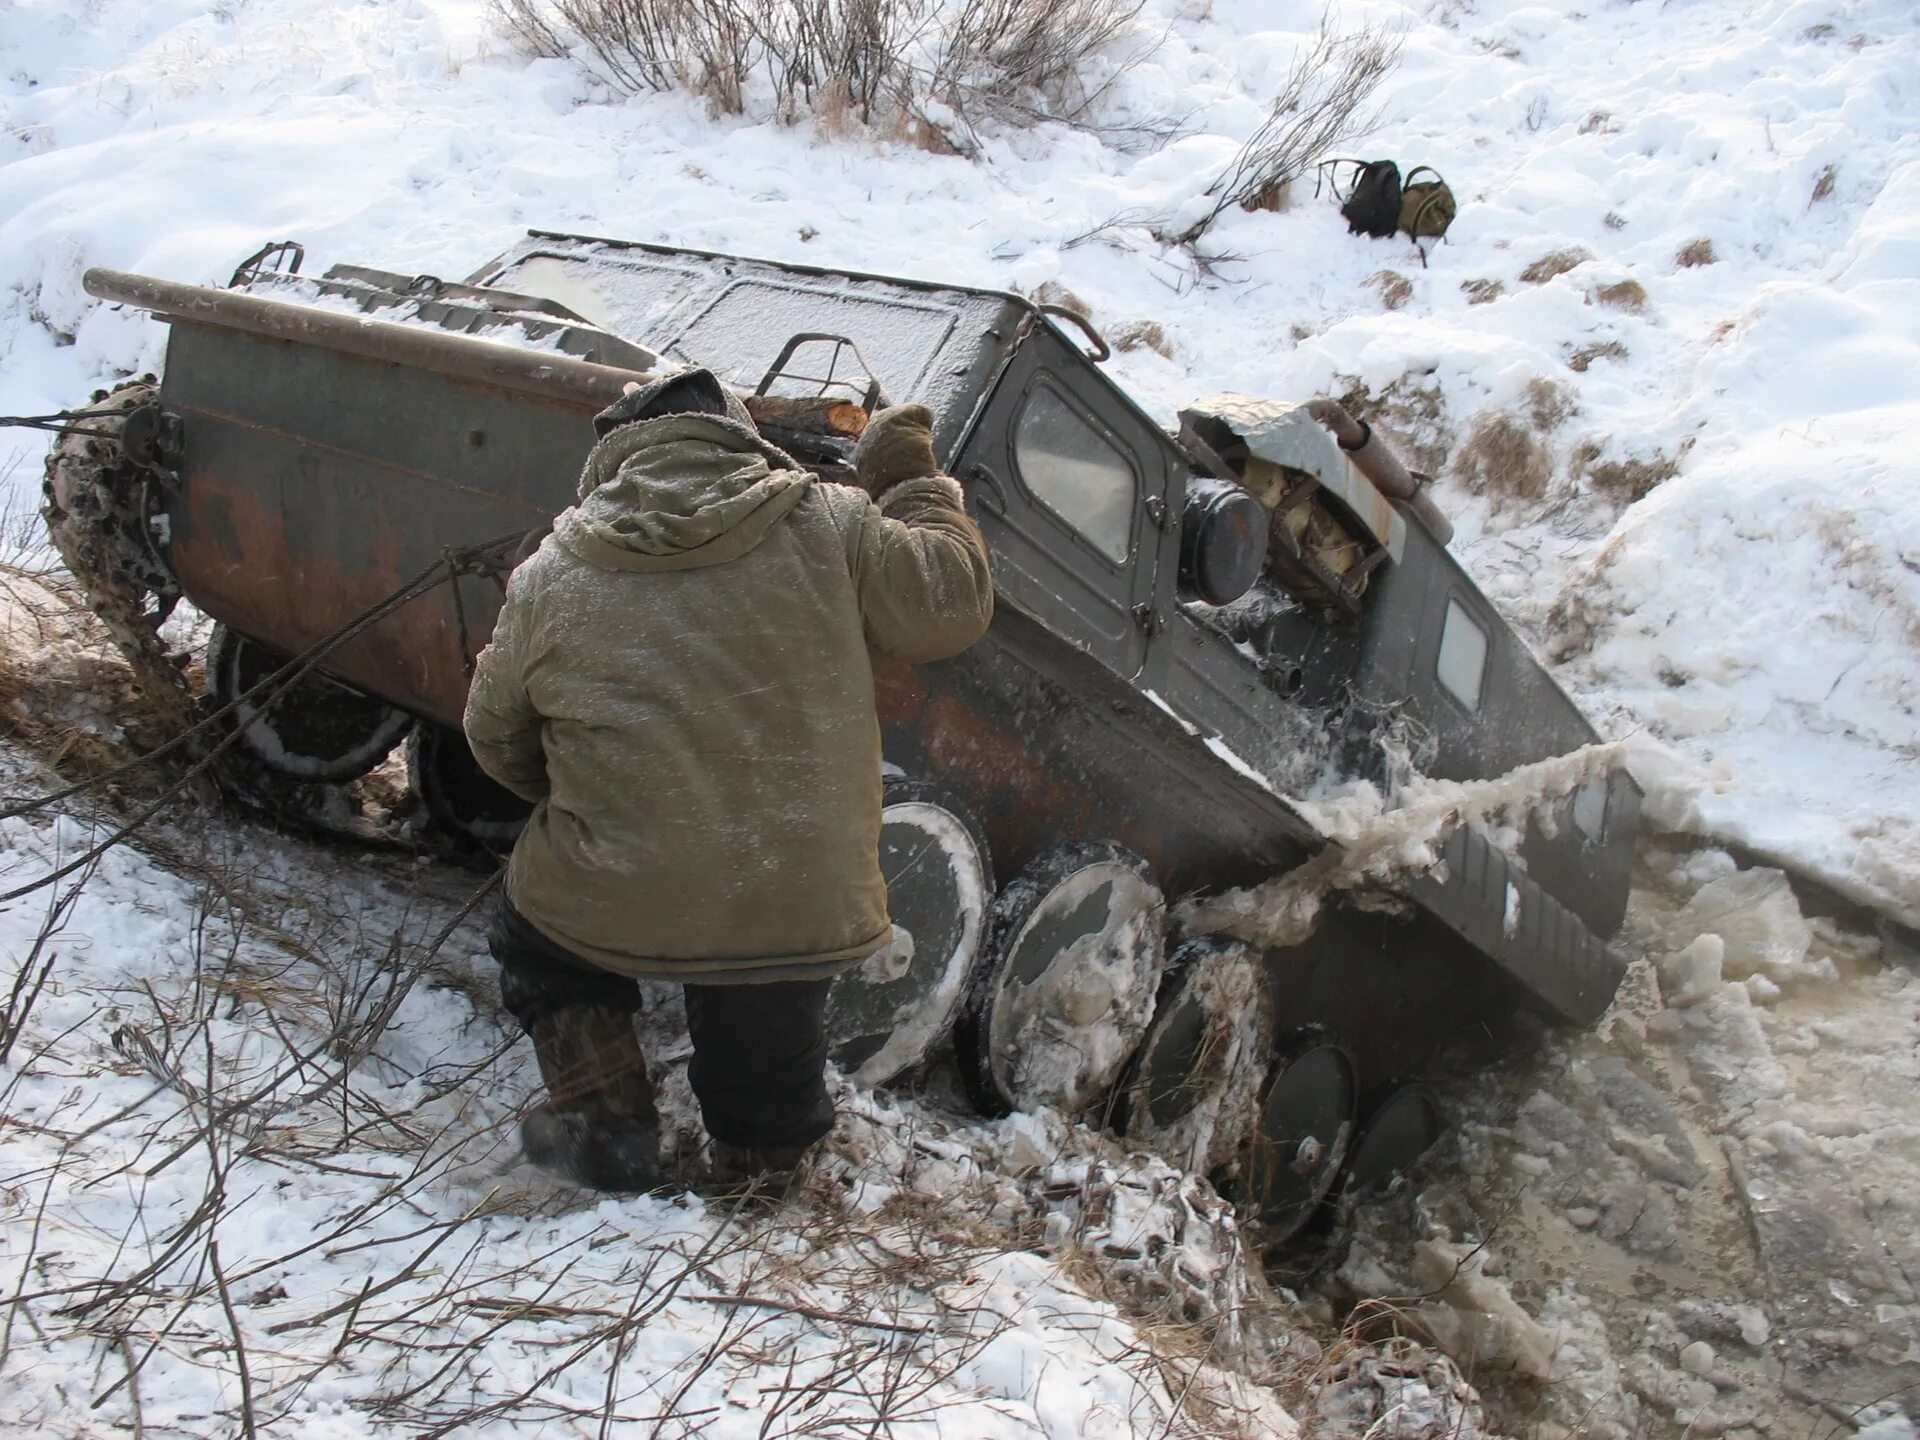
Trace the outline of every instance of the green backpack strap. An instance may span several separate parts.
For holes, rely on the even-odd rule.
[[[1445,180],[1434,167],[1422,165],[1409,172],[1408,182],[1403,188],[1398,230],[1408,235],[1420,252],[1423,268],[1428,264],[1428,249],[1421,241],[1428,239],[1443,239],[1457,213],[1457,202]],[[1425,180],[1415,178],[1423,175],[1433,177]]]

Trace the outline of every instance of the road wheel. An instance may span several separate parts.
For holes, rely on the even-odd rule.
[[[1272,1043],[1271,1000],[1260,954],[1239,941],[1207,936],[1184,943],[1167,960],[1168,975],[1154,1019],[1132,1067],[1126,1090],[1126,1133],[1184,1169],[1208,1176],[1230,1167],[1243,1152],[1254,1122]]]
[[[1345,1194],[1361,1201],[1387,1193],[1399,1178],[1412,1172],[1444,1132],[1444,1119],[1437,1097],[1426,1085],[1410,1079],[1386,1085],[1369,1096],[1362,1110],[1344,1181]]]
[[[418,724],[408,744],[406,755],[409,784],[432,820],[445,830],[490,853],[503,854],[511,848],[534,807],[493,780],[479,767],[462,733],[424,721]]]
[[[264,697],[243,698],[251,688],[287,664],[287,658],[224,625],[215,625],[206,658],[207,685],[213,700],[222,708],[233,705],[230,721],[240,732],[238,746],[271,771],[297,780],[342,783],[366,774],[387,756],[413,723],[410,715],[313,668]]]
[[[886,782],[879,854],[894,928],[890,944],[836,979],[831,990],[826,1022],[831,1058],[842,1071],[864,1085],[883,1085],[921,1061],[949,1032],[966,993],[993,893],[993,874],[986,839],[965,806],[947,789],[924,779],[897,779]]]
[[[1348,1053],[1323,1031],[1310,1027],[1283,1039],[1276,1051],[1245,1164],[1246,1198],[1266,1242],[1277,1245],[1303,1231],[1334,1186],[1351,1146],[1357,1100],[1355,1070]]]
[[[1053,1106],[1070,1115],[1082,1113],[1106,1093],[1149,1025],[1164,962],[1164,899],[1144,860],[1112,843],[1078,843],[1059,846],[1035,859],[994,899],[985,948],[956,1046],[969,1092],[987,1114]]]

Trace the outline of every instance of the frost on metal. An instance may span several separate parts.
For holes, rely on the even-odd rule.
[[[1089,866],[1070,877],[1048,903],[1052,910],[1065,913],[1104,887],[1108,890],[1108,920],[1061,952],[1030,986],[1009,987],[993,1015],[991,1039],[994,1066],[1008,1094],[1025,1104],[1048,1104],[1074,1115],[1091,1104],[1113,1079],[1151,1021],[1163,954],[1163,911],[1157,889],[1143,877],[1107,866]]]
[[[1626,741],[1592,745],[1485,780],[1447,781],[1414,775],[1394,786],[1391,798],[1366,781],[1329,800],[1293,802],[1331,845],[1307,863],[1258,884],[1180,903],[1172,913],[1188,934],[1224,934],[1257,945],[1281,948],[1300,944],[1313,933],[1324,899],[1332,893],[1393,888],[1437,865],[1447,837],[1462,826],[1520,831],[1520,821],[1596,779],[1602,779],[1626,758]]]
[[[962,824],[943,808],[916,801],[888,807],[895,819],[908,813],[945,856],[945,870],[961,888],[954,905],[964,919],[963,930],[947,956],[919,956],[917,938],[896,920],[889,943],[866,960],[855,973],[866,985],[880,987],[905,979],[918,962],[924,969],[937,964],[940,969],[930,985],[909,990],[893,1011],[885,1044],[859,1064],[852,1077],[861,1084],[876,1085],[891,1081],[931,1051],[950,1030],[977,948],[989,898],[977,869],[981,863],[976,843]],[[840,981],[829,1000],[829,1017],[845,997],[848,980]]]
[[[1216,1176],[1239,1160],[1242,1143],[1251,1130],[1272,1046],[1271,993],[1260,961],[1249,951],[1235,947],[1199,959],[1185,989],[1203,1015],[1205,1057],[1195,1057],[1213,1083],[1165,1125],[1155,1121],[1151,1099],[1152,1073],[1146,1065],[1131,1087],[1129,1135],[1193,1173]]]

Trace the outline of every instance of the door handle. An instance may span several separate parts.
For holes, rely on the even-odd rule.
[[[963,490],[968,498],[977,498],[981,508],[999,517],[1004,517],[1007,508],[1004,484],[984,463],[974,463],[967,467],[963,480]]]

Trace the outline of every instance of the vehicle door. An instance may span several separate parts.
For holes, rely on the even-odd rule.
[[[1130,680],[1140,673],[1156,622],[1155,583],[1172,474],[1165,447],[1149,422],[1045,321],[1038,321],[1003,374],[953,470],[966,487],[969,506],[990,545],[999,602],[1024,611]]]

